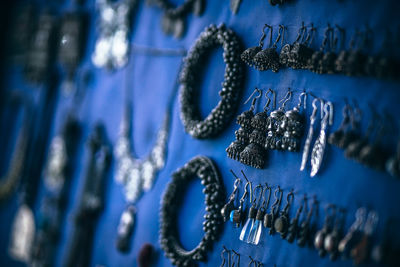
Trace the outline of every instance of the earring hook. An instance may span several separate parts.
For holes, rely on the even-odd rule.
[[[274,95],[274,102],[275,100],[275,96],[276,96],[274,91],[273,90],[269,88],[265,94],[266,99],[267,97],[267,102],[264,107],[264,111],[268,112],[267,111],[269,110],[269,106],[271,102],[271,100],[269,96],[267,95],[270,93]]]
[[[263,206],[265,210],[267,210],[269,205],[272,191],[272,187],[268,185],[268,183],[265,184],[265,189],[263,191],[263,201],[262,206]],[[268,197],[266,200],[265,195],[265,190],[268,190]]]
[[[236,255],[237,259],[237,262],[233,261],[232,266],[233,267],[234,267],[234,266],[236,262],[236,266],[239,266],[240,262],[240,257],[241,255],[233,249],[232,248],[232,252]]]
[[[325,115],[323,119],[326,121],[328,121],[330,126],[331,125],[333,124],[333,106],[332,102],[328,101],[329,102],[325,103],[324,107],[324,111]],[[329,111],[328,109],[329,107]],[[329,121],[328,120],[329,118]]]
[[[269,25],[265,24],[262,30],[262,35],[259,42],[259,46],[261,49],[264,45],[264,41],[267,35],[265,31],[266,28],[272,29],[271,28]]]
[[[289,208],[293,201],[294,197],[294,189],[291,189],[291,190],[287,195],[286,199],[287,203],[284,209],[284,210],[287,214]]]
[[[313,23],[311,23],[311,27],[310,31],[307,34],[306,40],[304,42],[305,45],[311,45],[314,40],[315,36],[316,28],[315,28]]]
[[[305,111],[306,107],[307,97],[307,93],[304,89],[303,91],[299,96],[299,102],[297,107],[299,108],[297,109],[300,109],[302,101],[302,96],[303,98],[303,107]]]
[[[287,102],[291,99],[292,95],[292,93],[291,88],[288,88],[288,91],[283,99],[280,100],[279,103],[282,103],[281,108],[282,109],[284,109]]]
[[[228,267],[230,267],[230,250],[229,250],[224,246],[226,245],[223,245],[223,249],[221,253],[221,256],[222,262],[220,266],[221,267],[223,267],[225,264],[226,260],[224,254],[227,253],[228,255]]]
[[[243,170],[241,170],[241,172],[247,182],[245,188],[247,193],[247,189],[246,189],[248,185],[250,188],[250,203],[252,202],[253,192],[252,188],[252,184],[248,179]]]
[[[263,188],[261,184],[259,184],[254,188],[253,192],[254,196],[255,196],[252,204],[253,204],[254,207],[260,206],[261,197],[263,192]],[[261,190],[259,195],[257,199],[257,196],[256,191],[259,187]],[[258,198],[258,202],[257,204],[257,200]]]
[[[296,38],[295,43],[299,42],[302,38],[303,39],[306,27],[305,28],[304,21],[302,21],[302,26],[299,28],[297,37]]]
[[[256,101],[257,101],[257,99],[261,97],[263,93],[261,92],[263,91],[257,88],[255,88],[255,89],[250,96],[244,103],[244,105],[248,103],[250,100],[251,99],[253,100],[252,101],[251,105],[250,110],[254,110]],[[253,99],[252,98],[257,91],[258,93],[257,97],[256,95]]]
[[[271,25],[265,24],[263,30],[264,33],[265,28],[269,28],[270,32],[269,45],[270,48],[272,43],[273,28]]]

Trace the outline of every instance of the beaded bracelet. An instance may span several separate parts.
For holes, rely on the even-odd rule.
[[[216,167],[211,160],[203,156],[197,156],[191,160],[175,172],[172,176],[172,180],[168,185],[166,189],[161,203],[160,218],[160,240],[161,246],[165,253],[166,257],[170,258],[173,265],[180,266],[191,266],[195,265],[195,261],[205,261],[207,250],[211,249],[214,242],[222,231],[223,223],[223,219],[220,212],[225,196],[223,188]],[[199,177],[204,187],[203,191],[205,195],[206,213],[204,217],[203,228],[205,234],[197,247],[190,251],[183,249],[179,243],[177,225],[178,209],[179,205],[178,201],[181,197],[189,181],[196,176]]]
[[[238,37],[232,30],[228,29],[223,24],[218,27],[211,25],[202,32],[194,45],[184,60],[184,65],[180,75],[180,81],[181,85],[180,90],[181,118],[185,128],[186,132],[195,138],[203,139],[215,136],[223,130],[231,120],[239,101],[239,97],[243,84],[243,64],[240,59],[241,46]],[[221,98],[218,104],[204,120],[201,120],[195,90],[199,83],[200,79],[195,75],[200,72],[203,65],[203,60],[209,51],[217,45],[223,46],[223,58],[226,65],[222,89],[218,92]]]

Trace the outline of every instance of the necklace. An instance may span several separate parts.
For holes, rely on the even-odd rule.
[[[169,134],[170,120],[169,110],[172,105],[174,97],[176,93],[176,89],[174,89],[171,96],[163,123],[158,132],[155,143],[149,154],[143,159],[136,157],[133,152],[133,145],[131,139],[132,127],[131,123],[132,119],[132,105],[129,99],[129,88],[126,93],[127,98],[123,117],[120,130],[120,134],[115,149],[115,156],[117,163],[117,169],[115,178],[116,182],[122,185],[124,193],[125,199],[128,204],[121,216],[118,231],[116,246],[122,252],[127,252],[129,249],[129,241],[132,234],[136,209],[134,205],[143,193],[149,191],[153,185],[157,174],[165,166],[166,148]],[[177,80],[174,87],[177,88]]]

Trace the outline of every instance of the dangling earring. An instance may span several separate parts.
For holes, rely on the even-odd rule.
[[[353,263],[354,265],[358,265],[364,262],[369,256],[369,252],[372,235],[377,225],[379,218],[378,214],[374,211],[370,211],[368,214],[363,230],[363,235],[361,238],[359,243],[354,246],[351,250],[351,256],[353,259]]]
[[[262,233],[263,227],[263,222],[265,214],[265,212],[269,205],[271,194],[271,187],[266,183],[265,187],[263,190],[263,201],[259,209],[258,210],[256,217],[257,229],[255,235],[254,233],[254,238],[252,244],[258,245]],[[266,200],[265,197],[265,190],[268,190],[268,197]]]
[[[352,37],[349,44],[349,50],[346,50],[342,44],[341,51],[339,52],[334,64],[335,64],[335,72],[344,74],[346,70],[347,66],[347,61],[351,50],[352,51],[355,47],[355,45],[359,36],[359,31],[357,30],[352,36]],[[345,38],[345,37],[343,34],[343,43]]]
[[[223,218],[224,222],[226,222],[229,218],[231,212],[234,208],[234,203],[237,196],[238,188],[241,181],[232,170],[230,170],[231,172],[236,178],[234,182],[234,188],[231,194],[227,203],[225,204],[221,210],[221,214]]]
[[[336,215],[336,206],[332,204],[329,204],[325,209],[325,220],[323,228],[317,232],[314,238],[314,246],[319,252],[319,256],[322,257],[324,256],[326,252],[324,248],[324,241],[327,235],[330,231],[332,227],[333,221]]]
[[[266,37],[265,29],[267,28],[271,31],[270,34],[270,45],[272,41],[271,39],[272,37],[272,27],[266,24],[265,24],[262,30],[262,35],[259,42],[259,45],[257,46],[252,47],[248,48],[243,52],[242,51],[241,57],[242,61],[246,63],[248,66],[253,67],[254,67],[254,58],[257,53],[261,51],[264,45],[264,40]]]
[[[255,67],[257,70],[264,71],[270,69],[274,72],[278,72],[280,68],[279,57],[279,55],[277,51],[276,52],[277,44],[282,37],[282,41],[283,40],[282,36],[284,32],[285,27],[283,25],[279,25],[279,30],[278,35],[273,45],[271,47],[271,41],[270,43],[270,47],[262,50],[257,53],[254,57],[254,61]],[[270,42],[272,38],[272,26],[268,25],[266,26],[270,28]]]
[[[315,36],[316,28],[311,23],[311,27],[308,33],[306,38],[304,42],[298,43],[296,43],[293,47],[290,54],[290,58],[289,60],[293,69],[307,69],[308,67],[308,63],[312,56],[315,51],[311,48],[311,44],[312,44]]]
[[[359,37],[359,42],[356,48],[349,51],[346,63],[345,64],[345,68],[344,73],[349,76],[354,76],[363,75],[365,70],[365,66],[367,62],[367,57],[362,51],[363,48],[364,50],[366,45],[367,46],[369,42],[369,35],[370,31],[368,28],[364,33],[363,32],[364,36],[363,38],[362,35],[357,29],[356,33],[360,38]]]
[[[337,57],[336,50],[339,37],[337,35],[334,37],[335,33],[333,28],[330,33],[330,36],[329,49],[323,56],[319,63],[318,72],[320,74],[324,74],[326,73],[331,74],[335,73],[335,61]],[[339,30],[340,31],[344,30],[338,26],[337,26]]]
[[[315,229],[315,224],[314,227],[310,225],[312,216],[314,214],[314,210],[316,215],[318,215],[318,201],[314,195],[314,197],[313,203],[307,214],[306,218],[300,225],[300,226],[297,243],[298,246],[303,247],[311,240],[310,236],[314,229]]]
[[[261,189],[260,194],[258,199],[260,202],[262,191],[262,185],[258,185],[254,188],[253,193],[254,199],[252,200],[251,207],[250,207],[247,220],[241,231],[241,233],[239,239],[247,243],[251,243],[251,241],[255,231],[255,229],[253,229],[257,212],[257,200],[256,191],[259,187]]]
[[[265,158],[266,152],[264,148],[265,141],[266,137],[267,125],[268,116],[267,113],[269,105],[271,101],[268,97],[268,93],[270,92],[274,93],[270,88],[265,95],[268,99],[263,111],[258,113],[252,118],[251,123],[253,130],[249,137],[250,142],[240,154],[240,162],[247,165],[260,169],[264,167],[265,162]]]
[[[341,209],[340,208],[339,213],[336,217],[335,225],[334,226],[332,230],[329,234],[327,234],[324,240],[324,248],[330,255],[330,260],[332,261],[336,260],[339,253],[338,248],[338,246],[342,232],[342,228],[344,223],[345,217],[345,210]]]
[[[257,99],[262,96],[262,91],[256,88],[250,96],[246,101],[245,104],[251,99],[256,92],[260,94],[255,97],[252,100],[251,106],[249,110],[242,112],[237,118],[237,123],[241,127],[235,131],[236,140],[233,142],[226,148],[227,156],[235,160],[240,160],[240,154],[244,149],[249,142],[250,135],[252,131],[251,121],[254,116],[254,112],[255,106]]]
[[[321,122],[320,133],[317,139],[314,144],[311,154],[311,172],[310,176],[313,177],[316,175],[319,170],[321,166],[325,150],[326,144],[326,129],[328,125],[332,125],[333,123],[333,105],[331,102],[327,102],[324,106],[324,117]],[[328,109],[329,106],[329,111]]]
[[[283,192],[280,187],[281,186],[278,186],[274,193],[275,201],[271,207],[270,213],[266,213],[264,216],[264,227],[269,228],[270,228],[269,234],[271,235],[275,232],[274,227],[274,223],[277,216],[278,215],[282,197],[283,196]],[[277,195],[280,194],[279,196]]]
[[[248,187],[250,187],[250,202],[251,204],[252,192],[252,185],[251,183],[244,174],[244,173],[241,169],[242,174],[243,174],[246,181],[247,181],[244,188],[244,192],[240,200],[239,201],[239,206],[237,209],[231,210],[230,215],[230,220],[234,225],[234,227],[239,228],[243,221],[243,209],[244,203],[249,192]]]
[[[306,108],[306,102],[307,94],[304,90],[299,97],[299,102],[297,106],[290,110],[285,113],[285,117],[282,122],[281,127],[284,131],[282,139],[282,144],[281,148],[284,150],[293,151],[298,151],[300,146],[300,139],[303,134],[304,128],[304,113],[300,113],[300,111],[302,100],[303,95],[303,110],[307,109]]]
[[[282,239],[285,239],[288,231],[288,227],[290,222],[289,215],[289,210],[294,199],[294,192],[293,194],[294,189],[292,189],[287,195],[286,199],[287,203],[283,210],[280,214],[279,218],[276,219],[274,223],[274,229],[279,233],[280,233]]]
[[[354,142],[360,138],[360,125],[362,114],[362,112],[358,107],[356,103],[354,103],[354,109],[349,106],[349,111],[350,123],[351,127],[350,130],[346,131],[338,143],[338,147],[346,150],[350,143]]]
[[[292,95],[292,92],[289,87],[286,96],[279,102],[282,102],[282,106],[278,109],[271,112],[267,123],[267,130],[268,130],[266,139],[265,144],[265,149],[281,149],[282,145],[282,136],[283,132],[281,128],[282,122],[285,117],[285,107],[286,103],[290,100]]]
[[[335,146],[340,147],[340,141],[342,140],[346,130],[350,123],[350,112],[351,108],[349,104],[347,102],[346,104],[343,108],[342,115],[343,115],[343,119],[338,129],[339,130],[337,130],[329,135],[328,139],[328,143]]]
[[[324,34],[324,38],[322,42],[321,46],[319,50],[314,52],[308,62],[308,69],[313,72],[319,73],[319,68],[321,59],[323,58],[325,49],[327,44],[329,44],[330,35],[329,35],[332,30],[332,29],[328,23],[328,26]]]
[[[311,115],[310,118],[310,124],[309,128],[305,142],[303,149],[300,171],[302,171],[305,169],[308,159],[309,152],[311,147],[311,142],[313,138],[314,132],[314,126],[318,109],[316,102],[319,101],[321,105],[320,114],[321,112],[321,121],[323,118],[323,110],[324,102],[323,100],[319,98],[315,98],[312,103],[313,110]]]
[[[294,68],[292,66],[296,64],[292,64],[293,62],[291,56],[291,52],[293,48],[297,43],[301,42],[304,36],[306,31],[306,27],[304,26],[304,22],[303,20],[302,25],[299,29],[298,32],[296,39],[293,44],[290,44],[288,43],[283,46],[282,47],[279,55],[280,65]]]
[[[362,227],[364,224],[366,217],[366,212],[367,214],[366,208],[362,207],[357,210],[355,215],[356,219],[343,239],[339,242],[338,246],[338,250],[341,254],[344,259],[347,259],[350,255],[350,251],[359,240],[360,240]]]
[[[303,198],[302,202],[298,208],[296,212],[296,213],[295,217],[291,220],[290,225],[288,229],[286,239],[289,243],[293,243],[298,234],[299,227],[298,223],[299,223],[300,216],[303,210],[303,208],[305,209],[307,201],[307,198],[306,193]]]

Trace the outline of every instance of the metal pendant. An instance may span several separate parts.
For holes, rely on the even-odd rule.
[[[134,206],[130,205],[129,205],[122,214],[120,218],[120,221],[118,227],[118,231],[116,245],[118,250],[122,252],[126,252],[129,250],[130,246],[129,241],[130,243],[130,238],[132,234],[135,221],[135,216],[136,210]]]
[[[242,0],[230,0],[230,8],[233,14],[237,14],[240,4],[241,4]]]

